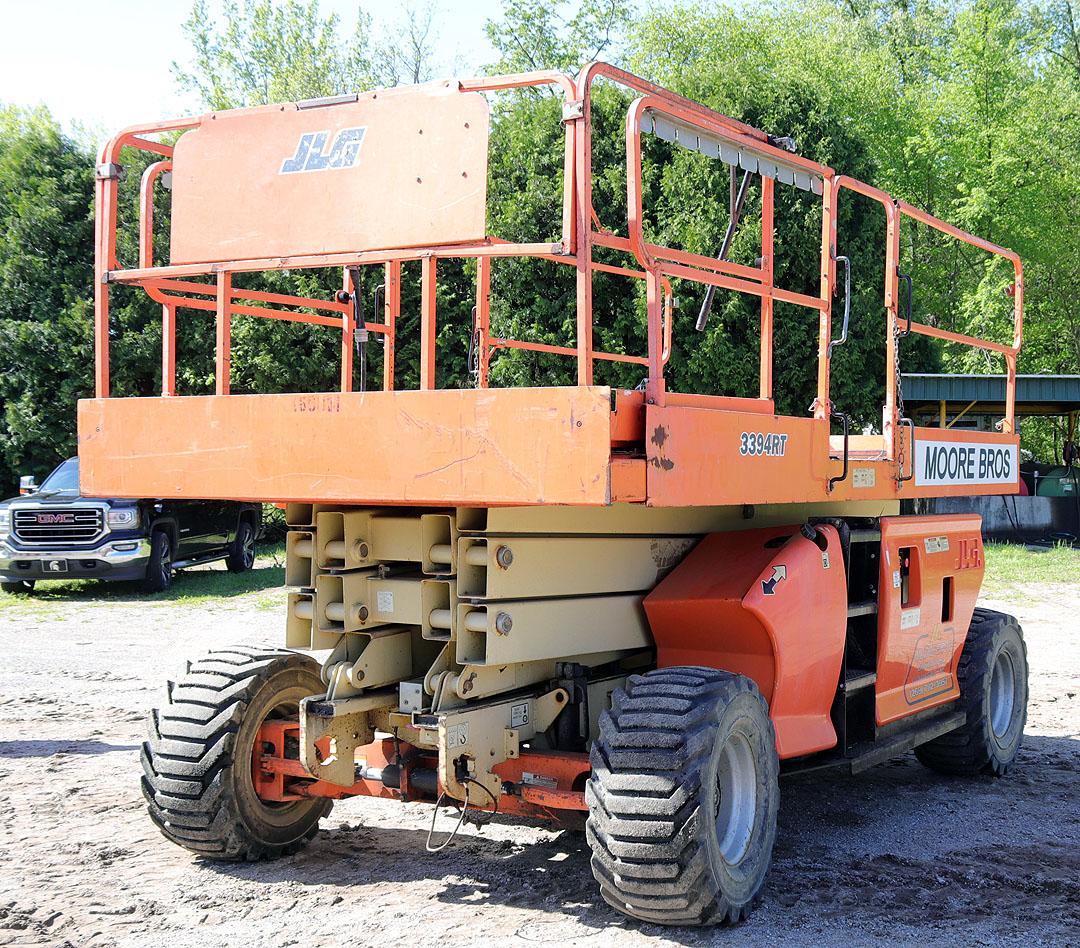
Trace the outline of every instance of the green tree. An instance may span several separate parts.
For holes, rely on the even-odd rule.
[[[90,210],[92,190],[92,158],[63,133],[45,110],[23,111],[9,107],[0,109],[0,495],[7,496],[21,473],[44,474],[62,458],[74,452],[74,407],[76,398],[89,393],[92,384],[91,307],[87,292],[92,284],[93,225]]]
[[[504,0],[502,16],[487,22],[485,29],[489,40],[500,56],[491,68],[496,72],[514,73],[549,69],[576,72],[579,67],[594,59],[605,58],[613,61],[619,58],[619,45],[632,14],[632,5],[624,0],[579,0],[573,13],[567,13],[568,3],[537,4],[528,0]]]
[[[369,17],[359,10],[351,34],[344,35],[338,15],[323,16],[317,0],[273,2],[269,0],[226,0],[222,8],[223,24],[219,29],[204,0],[197,0],[183,28],[193,50],[191,65],[172,64],[179,86],[196,93],[207,108],[215,110],[320,97],[369,88],[373,83]]]

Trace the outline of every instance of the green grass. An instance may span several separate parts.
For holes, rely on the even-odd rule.
[[[0,594],[0,612],[22,609],[32,609],[37,612],[63,611],[63,607],[70,602],[163,603],[202,604],[210,601],[239,597],[267,591],[265,595],[253,596],[253,603],[258,608],[275,608],[285,600],[278,590],[284,583],[284,544],[258,547],[254,569],[243,573],[230,573],[221,562],[177,572],[170,588],[166,592],[151,594],[142,592],[137,583],[113,583],[86,579],[39,582],[30,596],[13,596]]]
[[[1063,544],[1047,547],[1037,547],[1019,544],[1003,543],[987,543],[985,548],[986,556],[986,568],[982,593],[989,595],[1005,593],[1023,584],[1080,584],[1080,550]]]

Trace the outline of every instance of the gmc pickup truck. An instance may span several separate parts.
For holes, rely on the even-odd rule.
[[[80,495],[77,457],[62,462],[39,487],[24,477],[21,496],[0,502],[0,589],[7,594],[30,593],[37,581],[76,578],[140,582],[146,592],[166,590],[176,569],[223,559],[231,572],[250,570],[254,560],[255,541],[261,526],[261,508],[258,504],[196,500],[175,501],[85,498]]]

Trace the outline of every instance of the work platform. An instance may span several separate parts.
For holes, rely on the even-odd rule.
[[[593,62],[576,77],[553,72],[453,81],[219,113],[129,128],[105,145],[97,169],[95,320],[96,398],[79,403],[82,490],[86,495],[408,505],[602,505],[624,502],[661,507],[871,501],[973,493],[1016,493],[1020,479],[1014,396],[1023,307],[1023,270],[1016,254],[960,230],[872,187],[793,153],[787,143],[608,65]],[[547,85],[563,97],[561,234],[516,244],[486,232],[489,95]],[[752,265],[649,242],[645,220],[642,139],[650,135],[727,167],[743,196],[753,181],[760,186],[760,255]],[[912,280],[901,271],[901,231],[905,220],[963,242],[1012,266],[1013,339],[983,340],[912,320]],[[881,434],[857,435],[831,396],[831,358],[849,337],[851,265],[837,239],[839,201],[872,202],[885,216]],[[676,288],[698,297],[705,291],[743,294],[760,301],[760,350],[757,398],[673,392],[664,374],[672,353]],[[910,333],[983,350],[1003,361],[1007,379],[1000,430],[986,433],[920,428],[904,414],[899,382],[901,339]],[[252,317],[296,321],[341,331],[340,393],[231,395],[231,320]],[[491,325],[492,267],[511,256],[574,269],[576,292],[567,299],[577,334],[566,346],[498,335]],[[162,306],[162,397],[110,399],[110,291],[116,285],[138,286]],[[625,128],[627,217],[614,228],[602,226],[592,200],[592,93],[598,81],[632,91]],[[464,259],[476,268],[476,299],[470,345],[472,389],[436,389],[438,263]],[[775,186],[799,189],[821,203],[820,290],[814,295],[775,285],[774,255]],[[776,302],[809,311],[817,326],[817,395],[806,417],[778,415],[774,399],[773,311]],[[641,281],[645,353],[595,349],[594,276]],[[185,396],[176,389],[176,328],[179,309],[212,313],[216,325],[215,396]],[[507,349],[569,357],[576,363],[576,387],[491,388],[492,361]],[[403,263],[420,269],[419,391],[395,391]],[[141,174],[138,266],[126,268],[117,255],[117,214],[125,148],[159,156]],[[328,299],[237,288],[234,274],[337,267],[342,287]],[[594,384],[597,362],[639,365],[645,378],[634,392]],[[169,260],[155,253],[154,201],[167,181],[171,190]],[[365,319],[359,295],[366,266],[383,273],[374,319]],[[382,343],[380,391],[366,391],[365,358],[367,339]],[[741,228],[742,200],[730,202],[729,233]]]
[[[841,437],[831,442],[827,421],[725,408],[645,405],[643,393],[584,387],[108,399],[84,400],[79,411],[82,490],[113,497],[178,497],[392,505],[603,505],[622,502],[664,507],[886,500],[979,493],[1016,493],[1019,473],[1016,437],[934,428],[915,428],[915,445],[900,481],[879,437],[853,437],[845,464]]]

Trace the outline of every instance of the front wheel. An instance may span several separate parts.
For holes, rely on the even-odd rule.
[[[1001,777],[1009,770],[1020,749],[1027,714],[1028,684],[1027,654],[1021,628],[1014,616],[976,607],[957,670],[960,689],[959,708],[966,712],[966,721],[961,727],[915,749],[916,756],[925,766],[944,774],[970,776],[983,773]]]
[[[28,595],[33,592],[35,584],[34,580],[16,580],[0,582],[0,591],[10,595]]]
[[[229,547],[226,562],[227,567],[230,572],[238,573],[250,570],[254,564],[255,554],[255,531],[250,521],[244,520],[239,525],[236,537]]]
[[[317,833],[319,820],[331,810],[331,801],[319,798],[281,802],[263,801],[256,792],[252,764],[256,740],[264,721],[296,719],[301,699],[324,691],[317,665],[309,657],[289,652],[239,646],[213,651],[191,665],[185,677],[170,688],[167,704],[151,713],[148,739],[142,746],[142,787],[151,819],[169,840],[204,857],[222,861],[259,860],[296,852]]]
[[[172,546],[169,535],[163,530],[156,530],[151,536],[151,550],[146,573],[142,586],[144,592],[154,593],[165,591],[170,587],[173,577],[173,569]]]
[[[626,688],[614,692],[612,708],[602,714],[591,760],[592,770],[586,792],[589,814],[586,830],[592,853],[591,867],[605,900],[624,914],[648,922],[677,925],[698,925],[740,921],[760,898],[773,851],[779,802],[778,763],[774,730],[765,702],[753,681],[743,676],[704,667],[671,667],[628,678]]]

